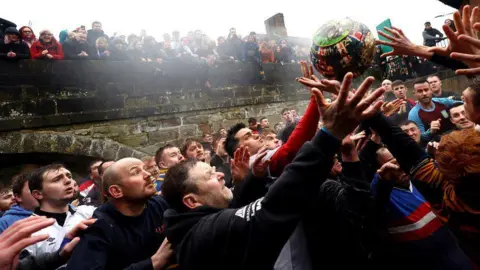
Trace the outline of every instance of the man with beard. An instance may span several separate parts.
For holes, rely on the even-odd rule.
[[[14,196],[11,188],[9,187],[0,187],[0,217],[2,217],[6,211],[10,209],[15,203]]]
[[[170,245],[164,236],[163,215],[168,206],[161,196],[155,196],[156,190],[154,184],[155,179],[146,170],[144,163],[140,160],[133,158],[125,158],[116,162],[107,169],[103,177],[102,189],[108,199],[107,203],[98,208],[94,215],[98,219],[85,233],[77,247],[76,247],[66,269],[166,269],[171,252]]]
[[[204,152],[204,148],[199,140],[193,138],[189,138],[188,140],[187,138],[184,144],[181,148],[181,154],[187,159],[196,159],[201,161],[205,161],[206,157]]]
[[[39,207],[33,212],[37,215],[55,219],[57,221],[53,225],[40,231],[39,234],[45,233],[51,236],[46,240],[25,248],[29,255],[36,256],[45,253],[55,252],[61,248],[65,235],[79,223],[91,217],[95,208],[92,206],[81,206],[74,210],[70,205],[77,195],[74,185],[75,182],[70,171],[60,164],[52,164],[40,168],[31,173],[28,183],[32,195],[39,203]]]
[[[318,108],[323,115],[324,127],[310,142],[306,142],[295,159],[269,189],[266,196],[239,209],[226,209],[232,197],[231,191],[225,187],[223,175],[207,164],[195,160],[182,163],[170,169],[166,176],[163,191],[164,196],[171,207],[165,214],[166,222],[166,234],[174,247],[181,266],[186,269],[272,269],[275,262],[282,248],[302,218],[310,213],[305,209],[316,199],[320,187],[325,181],[332,165],[335,152],[339,149],[341,140],[351,132],[363,117],[368,118],[380,108],[381,101],[369,106],[382,94],[383,90],[377,91],[371,96],[361,100],[374,79],[370,77],[349,100],[347,97],[353,76],[350,72],[346,77],[338,98],[333,104],[327,104],[319,89],[312,90],[318,101]]]
[[[424,141],[428,141],[432,139],[433,135],[440,135],[455,128],[448,118],[448,109],[457,102],[447,98],[432,98],[433,93],[428,82],[423,79],[417,80],[414,85],[414,93],[418,101],[417,105],[410,111],[408,120],[416,122],[416,123],[422,134],[422,138]]]

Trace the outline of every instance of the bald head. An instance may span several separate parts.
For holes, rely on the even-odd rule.
[[[384,80],[382,83],[382,87],[384,87],[387,93],[388,92],[392,92],[392,81],[391,81],[387,79],[388,80]]]
[[[108,190],[110,186],[119,184],[122,180],[124,173],[129,171],[127,170],[131,165],[139,163],[144,163],[140,160],[135,158],[125,158],[117,161],[110,166],[106,169],[103,175],[103,179],[102,184],[103,193],[109,195]]]

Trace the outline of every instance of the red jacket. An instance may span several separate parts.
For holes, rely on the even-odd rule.
[[[32,45],[30,49],[31,51],[31,58],[34,59],[48,59],[41,53],[45,50],[48,50],[49,54],[50,54],[54,57],[52,59],[56,60],[60,60],[64,59],[64,54],[63,49],[61,44],[59,43],[54,39],[51,40],[53,41],[49,44],[44,44],[39,40],[35,41]]]

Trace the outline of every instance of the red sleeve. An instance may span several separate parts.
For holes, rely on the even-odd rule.
[[[31,58],[34,59],[39,59],[43,58],[42,53],[43,52],[39,50],[35,43],[37,42],[33,43],[30,49],[31,54]]]
[[[320,116],[314,96],[312,96],[308,107],[304,115],[299,122],[286,143],[281,146],[275,154],[271,157],[269,166],[270,174],[274,177],[280,176],[286,166],[292,162],[300,148],[302,147],[304,143],[311,140],[316,133]]]
[[[57,60],[61,60],[64,59],[64,54],[63,49],[61,44],[58,44],[57,48],[57,52],[56,54],[52,54],[53,58],[53,59]]]
[[[273,49],[270,54],[269,61],[272,63],[276,62],[275,61]]]

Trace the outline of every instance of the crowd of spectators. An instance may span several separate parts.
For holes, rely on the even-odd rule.
[[[50,30],[42,30],[37,37],[31,27],[24,26],[17,30],[16,25],[5,20],[1,19],[0,28],[0,58],[5,60],[32,59],[46,59],[59,60],[64,59],[79,60],[83,59],[96,60],[110,60],[121,61],[130,60],[144,62],[156,62],[160,63],[181,60],[211,65],[228,62],[283,63],[294,63],[303,60],[307,60],[308,54],[308,48],[297,45],[289,44],[288,39],[271,40],[266,37],[259,39],[254,31],[243,38],[237,33],[235,28],[231,28],[227,37],[220,37],[212,39],[200,30],[189,32],[186,36],[181,38],[179,31],[175,31],[171,34],[165,33],[162,40],[158,41],[144,30],[138,35],[132,34],[127,37],[123,35],[116,36],[116,32],[111,38],[105,34],[102,23],[98,21],[92,22],[92,28],[87,30],[84,25],[71,31],[65,30],[61,31],[58,40]]]

